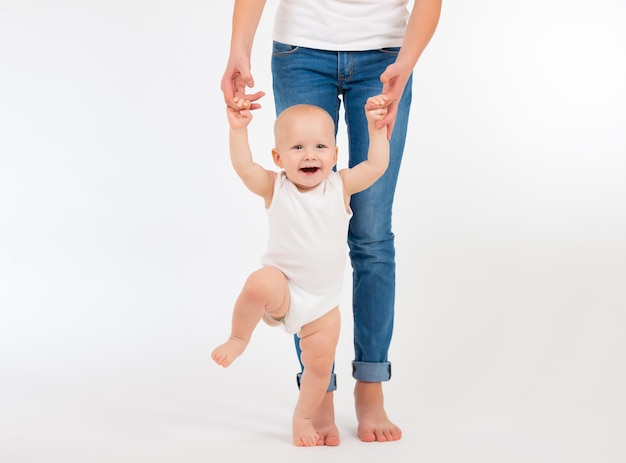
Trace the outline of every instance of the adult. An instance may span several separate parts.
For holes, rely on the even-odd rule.
[[[321,106],[332,116],[337,130],[340,107],[343,103],[348,134],[350,168],[367,158],[368,146],[367,121],[362,110],[368,97],[380,93],[386,96],[387,115],[377,123],[379,127],[386,126],[390,145],[390,161],[386,173],[369,189],[352,196],[350,205],[354,214],[350,224],[348,238],[353,275],[354,360],[353,376],[356,380],[354,392],[359,438],[366,442],[399,440],[402,435],[401,429],[388,418],[384,406],[383,382],[391,379],[391,365],[387,357],[393,330],[395,289],[395,251],[391,217],[394,194],[405,143],[411,100],[412,71],[435,31],[439,20],[442,0],[414,0],[409,12],[408,0],[315,0],[279,0],[274,23],[272,65],[273,90],[277,114],[293,104],[307,103]],[[236,96],[252,101],[251,109],[258,109],[262,91],[246,95],[246,89],[255,87],[250,64],[254,39],[266,0],[234,0],[229,59],[221,83],[225,103],[234,108]],[[334,373],[327,393],[314,418],[314,425],[322,445],[339,445],[339,434],[334,419],[333,393],[335,386]]]

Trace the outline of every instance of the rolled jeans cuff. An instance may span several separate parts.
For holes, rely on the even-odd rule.
[[[332,372],[327,392],[332,392],[336,390],[337,389],[336,374]],[[301,384],[301,380],[302,372],[298,373],[296,378],[297,382],[298,389],[300,389]]]
[[[365,382],[380,382],[389,381],[391,377],[391,362],[373,363],[352,361],[352,375],[355,380]]]

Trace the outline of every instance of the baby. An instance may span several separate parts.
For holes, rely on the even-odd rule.
[[[370,140],[367,160],[352,167],[335,171],[338,152],[335,140],[335,124],[330,115],[318,106],[302,104],[289,107],[278,116],[274,124],[275,147],[272,151],[273,160],[280,171],[267,170],[252,160],[247,128],[252,119],[251,101],[235,98],[237,110],[227,107],[231,162],[236,172],[248,189],[263,198],[269,219],[269,235],[268,248],[261,260],[262,267],[249,276],[234,306],[231,330],[228,340],[213,350],[212,359],[219,365],[227,367],[244,351],[260,319],[271,325],[282,325],[288,333],[298,333],[303,367],[299,395],[292,419],[293,442],[297,446],[315,446],[318,442],[318,435],[313,424],[313,416],[323,400],[330,379],[340,328],[339,300],[347,255],[347,229],[352,213],[349,205],[351,195],[370,187],[386,170],[389,159],[389,146],[386,127],[378,129],[374,124],[386,115],[384,95],[369,97],[364,109]]]

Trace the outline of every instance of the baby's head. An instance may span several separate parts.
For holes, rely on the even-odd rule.
[[[273,158],[276,165],[284,170],[288,178],[303,191],[317,186],[330,175],[337,161],[337,149],[335,139],[335,125],[333,120],[327,112],[321,108],[313,105],[301,104],[286,108],[276,119],[274,129],[276,147],[272,151]]]

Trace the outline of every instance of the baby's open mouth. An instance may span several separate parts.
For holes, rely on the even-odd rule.
[[[299,170],[301,170],[306,173],[315,173],[315,172],[320,169],[317,167],[304,167]]]

